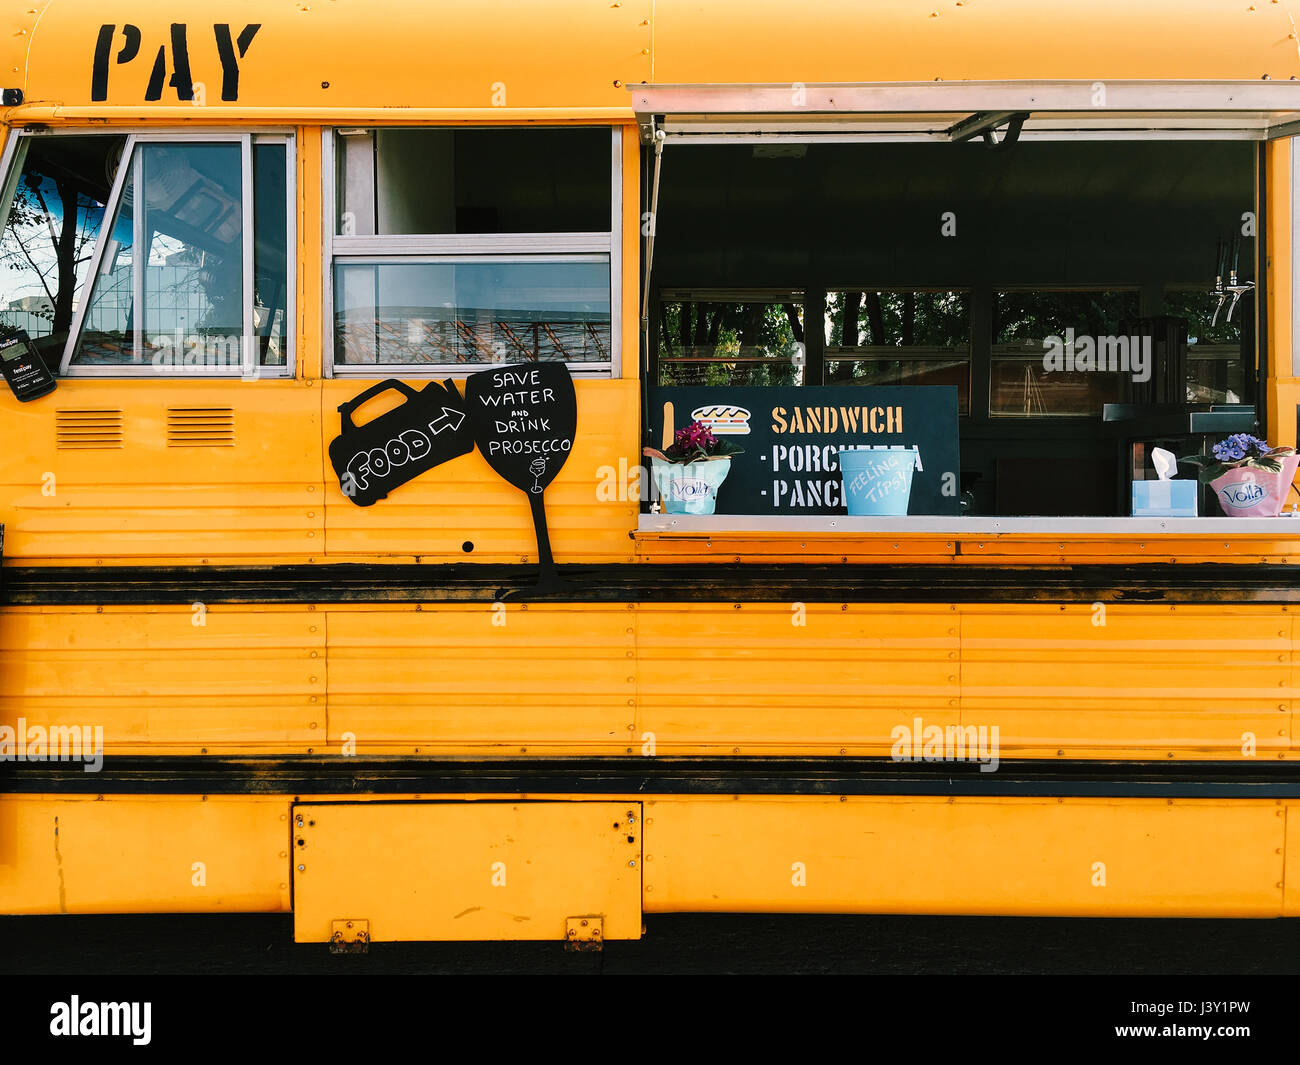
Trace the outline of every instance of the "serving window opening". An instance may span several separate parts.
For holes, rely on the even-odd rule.
[[[993,152],[983,143],[807,142],[796,147],[716,137],[672,141],[661,154],[649,303],[648,444],[657,449],[670,439],[659,415],[670,404],[677,430],[701,410],[746,408],[752,428],[776,406],[790,410],[834,409],[838,432],[853,409],[943,395],[902,415],[916,429],[917,477],[951,474],[934,495],[912,493],[908,516],[1128,518],[1132,481],[1154,478],[1149,451],[1158,445],[1186,457],[1232,432],[1259,432],[1255,282],[1258,144],[1248,139],[1028,139]],[[726,428],[736,441],[762,444],[730,462],[758,464],[767,491],[717,490],[717,515],[843,514],[819,485],[820,507],[780,507],[772,438]],[[1219,247],[1229,247],[1242,293],[1231,314],[1215,291]],[[927,451],[949,437],[960,444],[956,469],[932,469]],[[834,466],[837,440],[809,437]],[[1219,516],[1213,496],[1206,496],[1200,514]],[[876,447],[865,437],[845,446]]]

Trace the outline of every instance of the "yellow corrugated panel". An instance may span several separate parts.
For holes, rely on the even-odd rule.
[[[1254,534],[1246,536],[1181,535],[1175,536],[1125,533],[1121,518],[1117,518],[1111,532],[1105,535],[1061,539],[1050,534],[1033,536],[1013,534],[979,538],[960,537],[960,561],[971,564],[1004,564],[1010,561],[1027,564],[1143,562],[1153,564],[1222,562],[1256,564],[1272,562],[1286,563],[1300,551],[1300,540],[1293,536],[1294,526],[1288,523],[1280,525],[1278,535]]]
[[[290,909],[288,797],[239,796],[111,797],[100,802],[95,796],[0,795],[0,913],[281,912]]]
[[[556,749],[624,753],[635,717],[633,614],[628,609],[483,604],[391,611],[333,611],[329,624],[329,742],[340,746],[350,734],[359,752],[378,744],[420,744],[424,752],[469,746],[503,748],[512,753],[556,753]]]
[[[320,391],[291,381],[240,382],[188,379],[183,381],[64,379],[55,393],[40,403],[19,404],[7,391],[0,404],[13,446],[0,453],[0,486],[6,557],[28,559],[105,559],[163,555],[197,561],[210,555],[309,556],[324,550],[324,509],[319,440]],[[60,446],[59,417],[84,411],[106,412],[120,428],[120,446],[93,448]],[[172,409],[198,418],[209,412],[230,428],[218,446],[191,446],[193,441],[181,441]]]
[[[897,728],[958,725],[996,730],[1002,757],[1293,758],[1294,620],[1279,608],[1108,606],[1103,627],[1091,607],[820,604],[563,604],[483,602],[312,607],[14,608],[0,614],[0,721],[103,726],[109,751],[178,749],[188,751],[351,750],[364,753],[890,754]]]
[[[1288,751],[1293,685],[1293,618],[1277,609],[1080,605],[1068,607],[961,608],[962,724],[998,725],[1003,746],[1060,747],[1068,754],[1079,754],[1079,747],[1150,751],[1192,747],[1238,757],[1252,748],[1261,753]]]
[[[1300,540],[1290,539],[1290,523],[1278,526],[1284,535],[1252,534],[1248,536],[1169,536],[1127,532],[1119,518],[1107,534],[1064,540],[1052,534],[973,536],[944,533],[877,533],[847,534],[812,530],[779,535],[768,532],[730,532],[723,517],[717,530],[708,534],[639,532],[635,536],[637,558],[655,562],[731,562],[876,563],[950,563],[970,565],[1149,564],[1224,562],[1237,564],[1286,563],[1300,551]]]
[[[889,746],[890,730],[922,712],[927,724],[945,725],[958,722],[957,617],[926,607],[897,608],[808,604],[648,604],[636,609],[640,732],[652,733],[660,753],[742,745],[743,753],[759,753],[752,745],[819,748],[866,744]]]
[[[1300,804],[1290,803],[1284,806],[1286,831],[1285,852],[1285,871],[1284,916],[1300,916]]]
[[[31,725],[102,726],[106,749],[207,745],[213,750],[301,747],[324,740],[325,616],[301,608],[278,611],[214,607],[140,609],[99,614],[17,608],[0,612],[0,673],[6,680],[0,692],[0,723],[14,725],[21,716]]]
[[[1284,814],[1281,803],[1095,799],[793,798],[670,797],[646,800],[644,906],[647,912],[807,912],[1008,914],[1012,915],[1273,917],[1282,915]]]
[[[418,940],[565,940],[567,917],[600,917],[603,939],[636,939],[641,932],[641,803],[561,802],[340,803],[294,805],[294,928],[297,942],[328,942],[335,920],[366,920],[371,941]]]

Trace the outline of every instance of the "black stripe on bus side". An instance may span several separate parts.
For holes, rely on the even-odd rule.
[[[621,758],[466,760],[316,758],[108,757],[99,772],[86,772],[82,762],[9,762],[0,767],[0,794],[250,794],[301,795],[466,794],[539,796],[549,794],[914,796],[1300,799],[1300,763],[1094,761],[1090,760],[1003,760],[993,772],[982,772],[977,762],[897,762],[887,759],[841,758]]]
[[[527,565],[430,564],[355,564],[177,567],[0,566],[0,606],[95,605],[262,604],[379,602],[400,603],[523,601],[567,603],[625,602],[1016,603],[1091,603],[1300,604],[1300,571],[1283,564],[1151,564],[1140,566],[1085,564],[1069,566],[935,564],[791,564],[745,563],[560,565],[565,587],[542,594],[533,590],[537,569]]]

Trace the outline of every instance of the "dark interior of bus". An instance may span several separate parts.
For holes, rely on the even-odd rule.
[[[1237,238],[1237,271],[1242,282],[1255,280],[1256,147],[1245,141],[1024,141],[999,152],[978,144],[804,144],[668,145],[663,152],[651,284],[651,381],[660,385],[948,384],[957,386],[961,416],[962,513],[977,515],[1126,515],[1127,471],[1143,460],[1130,441],[1162,442],[1182,455],[1197,443],[1169,430],[1171,411],[1247,407],[1256,401],[1255,296],[1246,292],[1229,318],[1214,289],[1218,243]],[[1095,336],[1154,335],[1154,370],[1145,382],[1132,373],[1043,373],[1044,338],[1066,331]],[[1103,421],[1104,405],[1128,404],[1123,421]]]

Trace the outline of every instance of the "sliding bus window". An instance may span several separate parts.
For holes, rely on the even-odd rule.
[[[461,373],[485,364],[559,360],[578,373],[608,375],[618,366],[618,300],[620,131],[606,127],[559,128],[463,128],[341,129],[326,137],[326,178],[336,210],[326,224],[328,329],[332,332],[334,374]]]
[[[112,221],[101,233],[92,263],[94,278],[75,336],[64,357],[64,372],[97,374],[142,373],[256,376],[264,371],[279,377],[290,372],[289,324],[292,319],[289,250],[291,246],[287,138],[232,134],[204,137],[143,135],[131,138],[118,171],[111,203]]]
[[[10,139],[8,175],[0,208],[0,323],[27,331],[50,368],[58,367],[79,305],[116,171],[126,138],[112,135],[52,134],[16,134]]]

